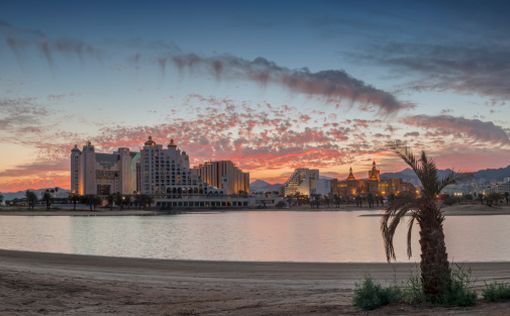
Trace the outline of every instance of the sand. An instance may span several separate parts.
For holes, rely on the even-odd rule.
[[[20,208],[0,208],[0,216],[20,216],[18,215],[27,216],[142,216],[165,215],[169,214],[171,212],[153,210],[133,209],[128,209],[122,210],[116,209],[112,210],[106,209],[99,209],[95,211],[91,211],[87,209],[79,209],[75,210],[69,209],[53,209],[47,210],[44,208],[36,209],[32,210]]]
[[[351,306],[352,293],[356,282],[369,274],[375,279],[385,283],[400,282],[408,277],[417,268],[412,264],[300,263],[277,263],[186,261],[124,258],[21,252],[0,250],[0,315],[37,315],[42,314],[75,315],[305,315],[363,315],[367,313]],[[510,303],[489,304],[481,303],[474,307],[462,308],[413,307],[401,305],[382,308],[371,314],[426,315],[432,314],[447,315],[505,315],[510,307]],[[478,287],[489,280],[510,281],[510,263],[469,263],[464,266],[471,268]]]
[[[445,210],[445,215],[450,216],[469,216],[474,215],[472,216],[479,215],[510,215],[510,206],[506,205],[503,205],[490,207],[486,205],[476,204],[472,204],[468,205],[455,205],[443,208],[444,212]]]

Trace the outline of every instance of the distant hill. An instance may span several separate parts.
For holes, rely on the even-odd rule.
[[[33,190],[34,189],[29,189],[29,190],[34,192],[40,200],[46,190],[55,190],[54,196],[57,198],[64,198],[68,197],[69,192],[70,191],[62,188],[55,188],[57,189],[56,191],[54,187],[52,188],[45,188]],[[22,190],[24,191],[10,192],[4,192],[0,193],[4,196],[4,200],[7,201],[13,200],[17,198],[24,198],[26,190]]]
[[[473,182],[480,185],[503,181],[502,180],[506,177],[510,177],[510,165],[504,168],[494,169],[485,169],[477,171],[473,173],[473,179],[468,182]],[[410,168],[408,168],[399,172],[391,173],[385,173],[381,174],[381,178],[400,178],[415,185],[420,185],[418,178]],[[443,170],[439,170],[439,174],[440,178],[445,177],[452,170],[448,169]]]
[[[510,177],[510,165],[504,168],[492,169],[486,169],[478,171],[475,174],[475,178],[479,181],[484,181],[489,183],[492,182],[501,181],[506,177]]]
[[[282,184],[271,184],[265,181],[257,179],[258,180],[256,180],[250,184],[250,192],[254,193],[255,192],[267,192],[278,191],[282,188]]]

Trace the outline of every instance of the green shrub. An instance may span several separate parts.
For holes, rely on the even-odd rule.
[[[407,281],[404,286],[402,290],[402,299],[404,303],[409,304],[424,304],[427,300],[422,287],[421,277],[417,274],[413,274]]]
[[[468,306],[475,305],[477,297],[476,291],[471,288],[472,283],[470,278],[471,274],[471,269],[466,270],[457,264],[453,270],[452,268],[451,277],[451,282],[450,287],[448,291],[445,295],[443,299],[440,303],[445,305],[458,306]]]
[[[353,305],[366,310],[371,310],[384,305],[395,303],[418,304],[431,303],[440,305],[455,306],[470,306],[476,304],[477,296],[476,291],[472,289],[471,272],[457,265],[452,269],[451,276],[451,283],[448,290],[439,301],[432,302],[428,300],[423,290],[421,278],[418,274],[413,274],[401,288],[395,286],[383,287],[379,284],[374,282],[371,278],[365,278],[361,284],[356,284],[353,300]],[[510,299],[510,285],[502,285],[490,284],[483,292],[484,298],[488,301],[492,301]]]
[[[398,287],[394,286],[387,287],[383,287],[379,284],[375,283],[371,278],[365,278],[361,284],[362,285],[357,284],[354,294],[353,301],[353,305],[365,310],[372,310],[381,306],[399,302],[401,301],[402,293]]]
[[[510,285],[496,282],[492,282],[494,283],[486,284],[486,286],[482,291],[482,295],[485,300],[489,302],[496,302],[501,301],[510,300]]]

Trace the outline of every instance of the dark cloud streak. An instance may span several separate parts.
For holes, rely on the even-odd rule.
[[[440,91],[449,90],[466,94],[474,93],[495,99],[506,100],[510,98],[510,45],[504,43],[484,44],[439,44],[405,43],[394,43],[372,48],[370,51],[377,52],[372,54],[359,54],[354,57],[361,60],[367,60],[391,67],[400,73],[407,73],[417,75],[421,78],[405,87],[414,90],[436,90]]]
[[[403,118],[402,123],[427,129],[433,129],[437,131],[436,136],[447,136],[451,135],[463,137],[468,137],[476,141],[484,142],[492,144],[510,145],[510,140],[508,135],[503,128],[489,121],[483,121],[476,119],[468,119],[461,117],[456,117],[448,115],[431,116],[427,115],[416,115]]]
[[[321,98],[328,103],[343,105],[346,99],[351,103],[358,104],[361,110],[370,110],[375,109],[382,114],[392,114],[407,108],[412,108],[413,105],[400,102],[391,94],[373,87],[360,80],[354,78],[342,70],[328,70],[316,72],[312,72],[306,68],[298,69],[291,69],[280,66],[273,62],[261,57],[251,60],[229,55],[210,57],[202,57],[195,54],[182,54],[169,57],[182,75],[184,70],[193,71],[201,70],[213,74],[217,80],[225,78],[236,79],[240,78],[256,82],[264,86],[270,83],[274,83],[293,91]]]
[[[41,52],[50,67],[54,65],[53,57],[54,53],[77,56],[82,62],[85,56],[91,57],[99,59],[101,55],[100,50],[92,45],[78,39],[62,38],[53,39],[47,36],[43,31],[21,28],[0,20],[0,33],[3,37],[8,47],[13,52],[20,63],[22,58],[21,51],[31,47],[34,47]]]

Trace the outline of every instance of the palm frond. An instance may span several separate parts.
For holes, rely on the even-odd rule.
[[[418,164],[418,160],[414,154],[412,152],[408,146],[403,146],[399,144],[395,144],[393,147],[394,152],[412,168],[415,173],[416,173],[419,168]]]
[[[414,223],[414,222],[418,217],[418,212],[417,214],[414,210],[411,215],[411,219],[410,219],[408,224],[407,241],[407,252],[408,258],[411,258],[412,256],[412,231]]]
[[[440,193],[445,187],[449,185],[459,183],[457,182],[465,181],[473,177],[473,173],[459,173],[452,171],[447,175],[447,176],[440,181],[439,180],[438,189]]]
[[[424,194],[432,199],[439,193],[438,188],[438,179],[437,175],[438,173],[437,168],[434,162],[427,157],[425,151],[422,151],[420,160],[422,172],[419,174],[417,174],[420,179],[422,183],[423,189]]]
[[[393,242],[393,238],[396,230],[401,221],[401,219],[407,215],[408,213],[413,211],[417,206],[416,201],[409,200],[398,203],[397,207],[392,207],[388,208],[383,216],[381,223],[381,230],[385,247],[385,250],[387,261],[395,260],[396,258]]]

